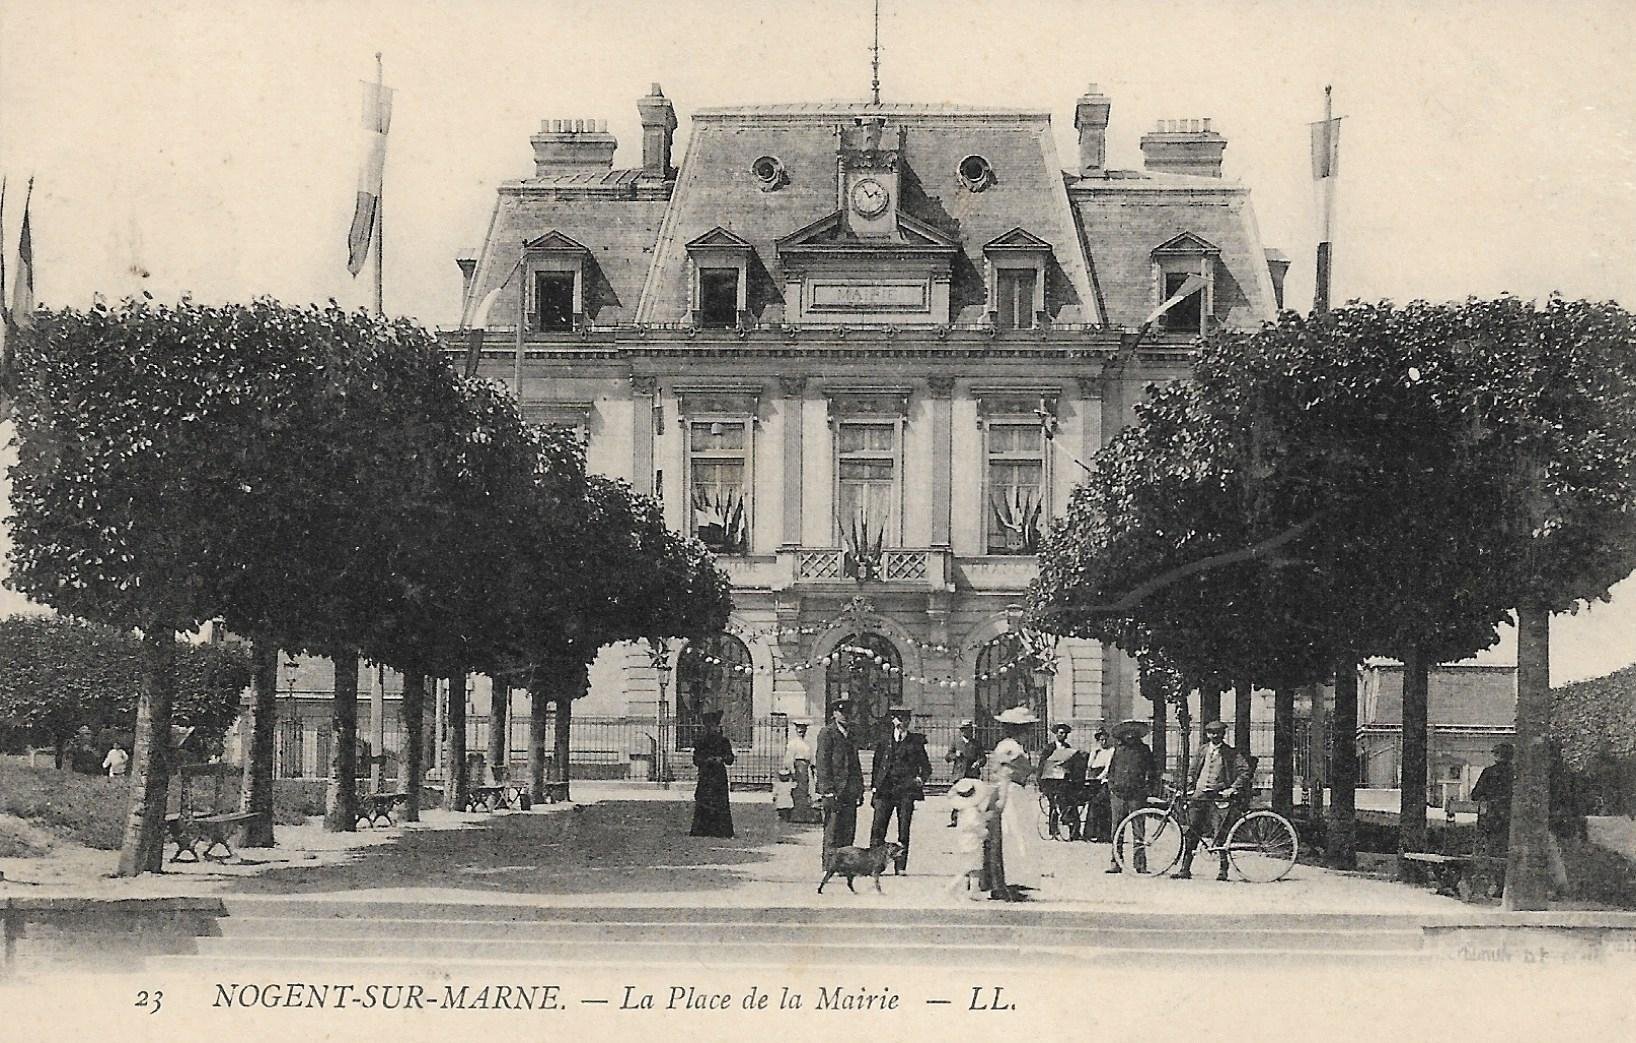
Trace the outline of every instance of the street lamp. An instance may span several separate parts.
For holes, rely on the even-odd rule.
[[[285,685],[288,701],[288,709],[286,717],[290,721],[298,723],[295,695],[295,683],[299,664],[293,656],[288,656],[284,664]],[[300,732],[296,731],[296,724],[292,723],[286,735],[299,736]],[[284,757],[293,759],[299,756],[299,751],[293,752],[286,751]],[[288,773],[292,767],[287,763],[283,765],[283,770]]]
[[[669,789],[671,780],[668,758],[668,723],[669,713],[667,690],[672,669],[663,638],[654,637],[648,639],[648,654],[650,663],[655,671],[659,689],[659,696],[656,713],[657,747],[655,757],[654,772],[663,789]]]

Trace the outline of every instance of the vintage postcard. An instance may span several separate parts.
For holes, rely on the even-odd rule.
[[[0,376],[4,563],[0,605],[0,1038],[111,1034],[138,1039],[553,1037],[1262,1039],[1620,1037],[1636,1023],[1636,317],[1636,10],[1616,0],[1488,4],[943,0],[0,3]]]

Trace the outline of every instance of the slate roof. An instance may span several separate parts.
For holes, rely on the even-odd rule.
[[[1516,697],[1516,670],[1508,666],[1441,666],[1430,671],[1428,686],[1428,721],[1431,726],[1445,726],[1508,729],[1515,727]],[[1360,725],[1401,727],[1403,669],[1399,664],[1367,667],[1360,699]]]
[[[633,186],[656,183],[654,178],[623,177],[631,171],[612,171],[603,176],[583,175],[509,183],[501,187],[467,301],[467,313],[493,289],[504,285],[488,312],[487,324],[501,327],[516,323],[518,281],[510,277],[524,244],[554,232],[586,247],[588,258],[585,300],[591,322],[604,325],[633,322],[640,293],[667,204],[665,199],[583,193],[574,189],[592,184]]]
[[[1152,264],[1154,250],[1189,232],[1221,250],[1214,283],[1216,322],[1251,325],[1275,315],[1275,300],[1263,246],[1246,186],[1231,180],[1166,173],[1111,171],[1104,176],[1070,178],[1069,187],[1083,230],[1089,259],[1110,324],[1137,327],[1156,303]]]
[[[837,208],[837,127],[856,113],[877,112],[906,129],[899,211],[960,242],[951,284],[951,321],[956,324],[981,322],[986,304],[982,245],[1018,226],[1051,243],[1054,258],[1047,277],[1047,295],[1053,319],[1074,323],[1099,321],[1051,133],[1049,117],[1041,113],[942,106],[834,104],[711,109],[697,114],[637,317],[643,322],[674,322],[685,318],[688,302],[686,243],[719,224],[749,242],[755,251],[748,297],[751,313],[764,322],[783,321],[782,274],[776,242],[834,213]],[[957,164],[972,153],[984,156],[996,172],[993,183],[980,192],[969,191],[958,177]],[[762,155],[778,157],[787,175],[776,191],[761,191],[750,166]]]
[[[779,243],[837,213],[836,128],[867,112],[905,129],[900,214],[958,243],[951,286],[951,321],[959,326],[985,318],[984,246],[1019,230],[1052,249],[1045,294],[1053,321],[1137,327],[1155,303],[1152,269],[1154,248],[1189,233],[1220,249],[1215,281],[1216,321],[1251,324],[1274,315],[1274,293],[1247,188],[1231,180],[1142,171],[1108,170],[1089,177],[1063,173],[1048,114],[1016,109],[944,105],[833,102],[704,109],[695,113],[676,182],[637,168],[520,179],[502,183],[467,300],[467,312],[511,275],[523,243],[554,232],[586,246],[590,258],[586,299],[590,320],[597,325],[680,322],[688,315],[687,244],[718,226],[748,243],[752,251],[748,298],[753,317],[763,322],[783,321]],[[996,177],[980,192],[969,191],[956,172],[960,160],[975,153],[989,160]],[[503,287],[487,315],[491,326],[509,326],[516,319],[516,279]],[[764,154],[779,158],[786,177],[776,190],[766,192],[749,168]]]

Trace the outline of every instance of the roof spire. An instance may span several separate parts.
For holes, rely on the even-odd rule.
[[[880,0],[875,0],[874,9],[874,40],[872,50],[872,80],[871,85],[872,103],[876,105],[881,104],[879,70],[880,64]]]

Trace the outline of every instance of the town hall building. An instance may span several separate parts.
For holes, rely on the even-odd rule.
[[[695,111],[678,156],[673,102],[657,86],[636,102],[643,127],[639,166],[615,166],[620,150],[602,121],[546,119],[532,139],[532,173],[500,184],[482,248],[457,260],[465,283],[462,332],[446,334],[452,352],[473,352],[481,375],[519,384],[529,420],[574,428],[586,442],[589,467],[661,499],[668,525],[709,545],[732,582],[735,612],[725,633],[656,655],[639,645],[604,650],[575,716],[673,717],[680,749],[704,708],[724,710],[728,734],[746,743],[754,720],[822,716],[828,698],[850,694],[868,734],[899,701],[929,720],[989,722],[1000,709],[1027,702],[1047,721],[1099,722],[1149,715],[1129,659],[1092,641],[1039,641],[1020,625],[1042,532],[1063,512],[1084,465],[1131,417],[1145,385],[1187,376],[1193,339],[1218,327],[1254,325],[1275,316],[1288,262],[1262,245],[1247,187],[1222,175],[1226,139],[1206,120],[1165,121],[1142,138],[1140,169],[1115,168],[1104,152],[1111,100],[1093,87],[1073,105],[1078,152],[1059,157],[1049,112],[933,104],[841,103],[746,106]],[[1180,291],[1188,294],[1143,333],[1150,312]]]

